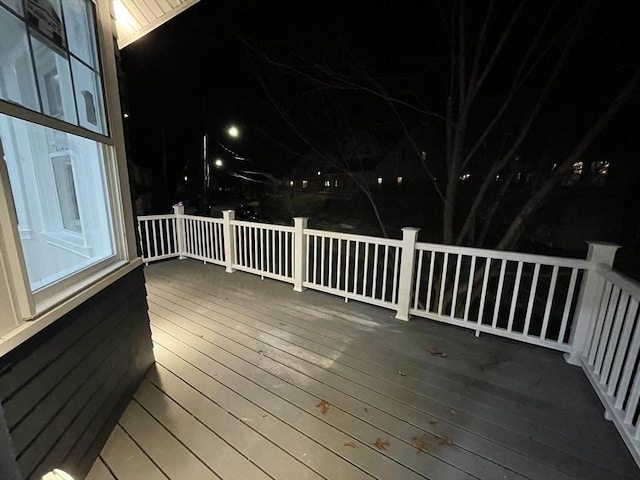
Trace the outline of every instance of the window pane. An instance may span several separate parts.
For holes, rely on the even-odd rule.
[[[0,3],[1,3],[7,6],[17,13],[22,15],[23,13],[22,0],[1,0]]]
[[[99,76],[79,61],[72,57],[71,59],[73,76],[79,119],[79,125],[99,133],[105,133],[104,109],[102,99],[102,90]]]
[[[68,60],[32,35],[32,43],[37,76],[44,113],[54,117],[77,125],[77,118]]]
[[[29,50],[25,25],[13,15],[0,6],[0,98],[19,104],[36,111],[40,110],[38,101],[34,75]]]
[[[105,168],[107,147],[97,142],[0,114],[0,135],[9,173],[29,279],[33,290],[37,290],[116,254]]]
[[[64,20],[66,28],[69,47],[70,51],[96,70],[98,70],[97,53],[94,28],[93,6],[92,2],[84,0],[63,0]]]

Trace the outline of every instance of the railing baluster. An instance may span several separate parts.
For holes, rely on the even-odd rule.
[[[497,328],[497,322],[501,305],[502,290],[504,285],[504,280],[507,260],[503,259],[502,258],[497,289],[497,293],[494,308],[494,312],[492,320],[492,328]]]
[[[397,303],[397,285],[399,273],[398,267],[401,253],[399,247],[391,247],[394,248],[395,257],[393,275],[393,282],[392,301],[393,305]]]
[[[462,259],[461,254],[457,254],[456,267],[455,272],[453,292],[451,307],[450,317],[455,318],[456,307],[458,294],[459,281]]]
[[[348,293],[349,287],[349,280],[350,276],[349,274],[349,270],[351,251],[351,241],[347,239],[345,249],[346,256],[345,257],[345,286],[344,291]]]
[[[612,301],[609,306],[601,334],[600,333],[594,368],[595,374],[600,374],[601,370],[611,331],[614,317],[621,304],[621,295],[622,291],[617,285],[614,289],[614,294],[612,297]]]
[[[385,244],[385,252],[384,256],[383,273],[382,294],[381,300],[385,302],[387,297],[386,294],[386,290],[388,266],[388,258],[389,246]]]
[[[332,273],[333,267],[333,238],[329,238],[329,254],[328,275],[328,286],[333,289],[333,277]]]
[[[627,292],[622,291],[621,297],[619,303],[608,344],[608,348],[604,359],[600,376],[600,382],[602,385],[606,385],[608,380],[615,354],[619,349],[618,342],[624,321],[625,320],[630,297]]]
[[[153,256],[156,257],[158,256],[157,243],[157,236],[156,225],[157,221],[155,219],[152,223],[153,244]]]
[[[372,281],[372,297],[377,300],[377,275],[379,263],[379,246],[376,242],[374,252],[373,278]]]
[[[342,241],[341,239],[337,239],[337,278],[336,289],[340,291],[340,284],[342,273],[342,257],[341,253],[342,247]]]
[[[637,298],[631,297],[626,317],[625,315],[624,327],[621,334],[620,341],[612,368],[607,391],[608,395],[614,395],[620,376],[628,348],[631,341],[631,337],[638,311],[639,301]],[[622,396],[626,394],[626,389],[622,392]]]
[[[369,272],[369,254],[370,244],[363,241],[365,249],[365,255],[363,267],[363,276],[364,274],[363,283],[363,288],[362,292],[363,296],[367,296],[367,287]]]
[[[532,312],[533,310],[536,292],[537,288],[540,269],[540,264],[536,263],[534,268],[534,272],[532,280],[525,321],[523,329],[523,335],[529,335],[529,330]]]
[[[554,297],[559,268],[558,266],[554,266],[547,298],[540,337],[542,339],[546,339],[546,335],[548,327],[550,315]]]
[[[356,250],[354,258],[353,269],[354,267],[353,276],[353,293],[356,294],[358,293],[358,268],[360,261],[359,257],[360,255],[360,243],[356,239],[355,244]]]
[[[324,280],[325,268],[325,241],[326,237],[322,235],[320,247],[321,248],[320,273],[320,285],[324,286],[325,284]]]
[[[492,258],[485,258],[485,268],[482,287],[480,301],[479,312],[477,322],[478,325],[482,325],[483,315],[484,315],[485,303],[488,281]],[[476,335],[478,335],[480,331],[476,330]]]
[[[474,254],[471,258],[471,263],[469,272],[469,276],[467,286],[467,293],[465,302],[464,317],[464,321],[468,321],[471,302],[471,298],[473,289],[473,285],[475,277],[475,273],[476,257]]]
[[[165,225],[165,219],[160,219],[159,222],[160,232],[161,230],[160,241],[161,255],[165,256],[166,252],[165,247],[165,243],[164,239],[166,230]]]
[[[291,262],[289,251],[290,251],[289,246],[289,242],[291,241],[293,233],[289,232],[285,232],[284,252],[285,256],[284,258],[285,276],[289,277],[291,276],[291,272],[290,268]],[[305,279],[308,280],[308,277]]]
[[[150,241],[149,228],[149,222],[147,222],[145,226],[145,231],[146,235],[145,235],[147,250],[147,258],[153,258],[154,255],[152,254]]]
[[[567,326],[569,322],[569,314],[571,310],[571,303],[573,303],[573,296],[575,292],[576,284],[578,277],[578,268],[571,268],[571,279],[569,282],[569,290],[567,290],[567,297],[564,303],[564,310],[562,313],[562,322],[560,325],[560,333],[558,336],[558,343],[564,343],[564,338],[567,333]]]
[[[628,398],[627,404],[625,408],[625,414],[624,423],[632,427],[633,427],[633,422],[638,410],[638,406],[640,398],[640,373],[636,372],[633,383],[631,391]],[[637,427],[633,429],[637,431]]]
[[[610,308],[613,301],[615,285],[612,282],[606,281],[603,291],[604,291],[599,307],[598,312],[593,328],[591,330],[591,336],[588,344],[587,361],[590,366],[594,364],[603,328]]]
[[[424,252],[421,248],[418,252],[418,256],[417,265],[415,276],[414,295],[413,308],[418,310],[419,304],[419,296],[421,281],[421,271],[422,273],[423,256]]]
[[[430,251],[430,263],[428,281],[426,307],[425,311],[428,312],[430,311],[432,294],[433,278],[434,273],[435,251]]]
[[[270,237],[270,246],[271,252],[270,267],[269,271],[275,274],[276,272],[276,231],[272,229],[269,233]]]
[[[445,251],[444,255],[443,266],[441,272],[441,279],[439,292],[438,311],[437,309],[438,316],[442,314],[444,295],[446,288],[446,280],[448,272],[448,261],[449,253]]]
[[[517,304],[517,299],[522,275],[523,263],[522,261],[519,261],[517,265],[516,276],[514,283],[514,289],[512,295],[510,306],[508,322],[507,329],[508,333],[512,331],[515,315],[515,311]]]

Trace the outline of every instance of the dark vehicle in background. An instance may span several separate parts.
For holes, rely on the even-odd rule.
[[[235,218],[239,220],[251,221],[265,223],[271,223],[271,219],[269,217],[262,214],[260,212],[255,206],[243,204],[240,204],[235,211]]]

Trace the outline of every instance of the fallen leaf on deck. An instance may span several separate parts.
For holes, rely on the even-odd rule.
[[[364,411],[368,413],[368,409],[365,407],[364,406]]]
[[[431,425],[435,425],[439,422],[435,421],[429,421],[428,423]]]
[[[398,375],[402,376],[406,376],[407,375],[403,372],[399,370],[397,371]]]
[[[439,437],[439,439],[438,443],[441,445],[446,445],[451,446],[452,444],[452,438],[446,435],[441,436],[443,437]]]
[[[263,354],[263,350],[258,350],[258,352],[257,353],[261,355]]]
[[[448,411],[453,415],[457,415],[457,411],[454,409],[452,408]]]
[[[384,440],[384,442],[381,438],[377,438],[377,440],[372,444],[377,448],[380,450],[386,450],[386,448],[390,445],[389,441]]]
[[[447,357],[447,356],[446,352],[440,351],[438,348],[434,347],[430,347],[429,349],[428,347],[428,351],[432,356],[443,357],[441,358]]]
[[[323,415],[329,410],[330,405],[327,401],[323,399],[315,406],[320,408]]]
[[[205,337],[204,336],[203,334],[197,334],[195,335],[201,338]]]
[[[423,434],[422,436],[413,438],[413,444],[417,449],[417,453],[426,452],[428,451],[428,444]]]
[[[355,442],[352,441],[344,443],[344,447],[345,446],[352,448],[356,448],[356,446]]]

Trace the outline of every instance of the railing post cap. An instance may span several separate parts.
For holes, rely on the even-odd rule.
[[[615,258],[616,252],[621,246],[613,243],[597,241],[587,241],[588,247],[587,260],[612,266]]]
[[[418,227],[402,227],[402,231],[405,232],[419,232],[420,230],[420,228]]]

